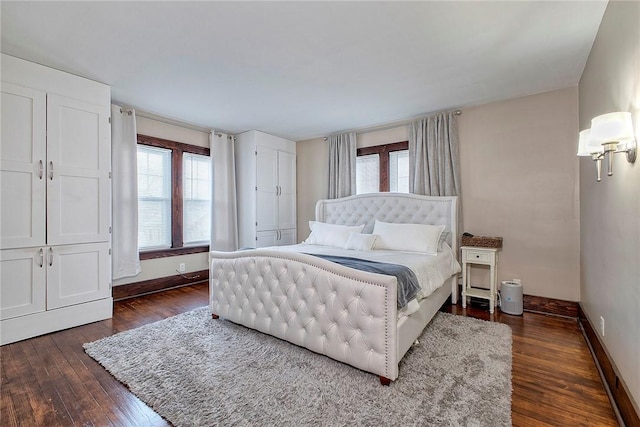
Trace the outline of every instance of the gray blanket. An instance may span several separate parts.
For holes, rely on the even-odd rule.
[[[372,261],[349,257],[344,257],[327,255],[309,254],[344,266],[364,271],[395,276],[398,282],[397,297],[397,306],[399,310],[408,304],[407,303],[415,297],[421,288],[415,274],[412,270],[405,266],[395,264]]]

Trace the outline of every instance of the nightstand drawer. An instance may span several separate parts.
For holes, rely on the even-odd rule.
[[[470,250],[468,249],[462,252],[465,254],[465,262],[470,262],[493,263],[495,254],[496,253],[492,251],[490,252],[482,250]]]

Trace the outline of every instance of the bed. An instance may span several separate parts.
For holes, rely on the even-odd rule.
[[[213,318],[220,317],[290,342],[379,376],[381,383],[386,385],[399,377],[398,363],[445,301],[450,298],[454,304],[457,300],[457,278],[460,267],[456,259],[458,251],[458,197],[435,197],[396,193],[374,193],[316,202],[316,221],[322,224],[334,224],[338,226],[364,226],[360,233],[369,234],[381,224],[425,224],[444,227],[445,252],[452,258],[451,269],[445,278],[439,278],[428,296],[416,298],[410,311],[398,307],[398,277],[358,270],[306,253],[314,250],[315,245],[253,249],[233,252],[210,252],[210,308]],[[409,258],[408,254],[396,254],[396,259]],[[360,251],[351,251],[356,258]]]

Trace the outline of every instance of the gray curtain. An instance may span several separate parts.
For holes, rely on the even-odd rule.
[[[356,193],[356,134],[352,132],[343,134],[333,135],[329,137],[329,193],[328,197],[331,199],[349,196]]]
[[[458,133],[457,128],[457,117],[452,111],[433,115],[411,123],[409,131],[409,192],[417,194],[439,196],[461,196],[461,188]]]

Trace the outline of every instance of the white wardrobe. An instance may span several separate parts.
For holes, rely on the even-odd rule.
[[[239,248],[252,248],[296,244],[296,143],[292,141],[258,131],[253,130],[237,135],[235,141],[239,244]]]
[[[110,86],[2,54],[0,173],[0,343],[5,344],[58,330],[112,317],[110,238],[111,234]]]

